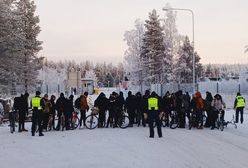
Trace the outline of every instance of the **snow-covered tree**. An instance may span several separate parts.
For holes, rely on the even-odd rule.
[[[89,79],[93,79],[93,80],[97,81],[97,78],[95,73],[94,70],[88,70],[87,72],[86,70],[85,78]]]
[[[179,47],[183,40],[183,36],[179,34],[177,29],[176,22],[176,12],[172,10],[167,10],[169,11],[166,11],[165,17],[162,23],[164,32],[164,42],[166,58],[167,66],[164,66],[164,70],[163,70],[166,76],[165,79],[169,79],[170,81],[177,78],[176,77],[174,72],[176,66],[173,64],[175,64],[175,60],[178,56]],[[166,4],[165,8],[171,8],[171,6],[168,2],[168,4]]]
[[[13,0],[0,0],[0,63],[1,61],[0,68],[0,84],[2,88],[5,88],[6,93],[9,93],[11,87],[14,88],[17,81],[17,76],[18,78],[17,72],[19,72],[20,68],[19,60],[20,54],[24,46],[22,42],[23,42],[24,38],[24,34],[20,31],[20,28],[18,23],[19,19],[14,13],[14,11]]]
[[[149,15],[149,19],[145,21],[145,25],[146,29],[144,36],[143,41],[141,56],[143,64],[143,79],[151,83],[155,83],[163,81],[163,70],[164,70],[163,66],[166,66],[167,62],[166,54],[165,52],[163,29],[160,24],[159,14],[158,16],[156,10],[153,10]]]
[[[7,58],[10,56],[7,54],[8,50],[9,41],[11,34],[11,32],[10,31],[12,26],[10,22],[12,20],[10,20],[12,16],[11,15],[11,11],[10,6],[7,2],[7,1],[0,0],[0,63],[1,61],[0,68],[0,84],[1,88],[6,87],[8,84],[8,80],[7,80],[10,74],[9,72],[10,72],[9,70],[11,66],[10,62],[3,63],[6,61],[4,60],[11,60]]]
[[[138,18],[135,22],[135,29],[129,30],[131,31],[126,31],[124,35],[124,39],[126,42],[128,46],[128,48],[125,52],[125,68],[131,82],[135,85],[140,85],[142,82],[142,71],[141,52],[141,48],[143,44],[143,39],[145,30],[144,25],[144,23],[140,20]]]
[[[177,82],[184,83],[192,83],[193,79],[193,47],[188,37],[186,35],[183,45],[180,47],[178,55],[180,55],[179,56],[177,60],[175,72],[176,72],[177,80]],[[194,51],[195,59],[195,67],[196,77],[200,77],[202,73],[202,66],[199,61],[200,61],[200,58],[196,51],[195,53]]]
[[[42,42],[37,39],[38,35],[41,31],[39,25],[39,17],[35,15],[36,6],[35,5],[33,0],[19,0],[21,1],[16,1],[15,6],[15,14],[18,19],[18,27],[20,31],[21,31],[24,37],[23,41],[22,42],[24,46],[23,50],[19,52],[19,64],[21,68],[19,69],[18,74],[20,82],[20,83],[24,85],[25,92],[26,91],[27,91],[34,86],[35,86],[37,80],[38,71],[41,67],[43,58],[39,58],[37,55],[40,50],[42,49],[41,46]]]

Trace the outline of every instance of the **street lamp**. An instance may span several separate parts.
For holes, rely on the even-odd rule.
[[[193,47],[192,45],[193,49],[193,58],[192,62],[193,66],[193,93],[195,93],[195,87],[196,89],[195,80],[195,61],[194,46],[194,12],[190,9],[174,8],[168,8],[164,7],[166,8],[161,9],[165,11],[176,10],[180,10],[190,12],[192,15],[192,41]]]

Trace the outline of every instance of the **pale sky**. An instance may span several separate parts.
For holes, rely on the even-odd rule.
[[[248,53],[244,54],[244,46],[248,44],[248,0],[35,0],[37,7],[37,13],[40,18],[40,24],[42,31],[38,38],[43,41],[43,49],[39,54],[46,57],[50,60],[61,60],[65,59],[70,60],[81,61],[88,60],[96,62],[106,61],[115,63],[123,61],[124,53],[127,47],[124,41],[124,32],[134,28],[134,22],[136,19],[147,20],[149,12],[156,8],[161,18],[166,14],[162,9],[166,3],[170,3],[173,8],[187,8],[193,10],[195,15],[195,48],[202,58],[200,62],[205,64],[210,63],[248,63]],[[187,35],[192,40],[192,21],[190,13],[183,11],[177,11],[177,26],[180,34]]]

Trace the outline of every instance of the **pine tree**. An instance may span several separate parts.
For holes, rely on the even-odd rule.
[[[18,61],[20,62],[19,66],[20,68],[18,74],[20,82],[20,83],[24,85],[24,88],[26,92],[32,88],[34,86],[35,86],[38,73],[38,71],[41,67],[43,58],[39,58],[37,55],[40,50],[42,49],[41,46],[42,42],[37,39],[37,37],[41,30],[40,31],[39,22],[39,17],[35,15],[36,6],[35,5],[33,0],[22,0],[20,1],[16,1],[15,5],[15,7],[16,5],[15,14],[18,18],[19,29],[23,33],[24,37],[23,41],[22,41],[24,46],[23,51],[19,52],[20,56]]]
[[[179,56],[177,60],[176,67],[177,67],[175,71],[176,72],[177,80],[178,78],[177,82],[184,83],[192,83],[193,79],[193,49],[192,45],[191,45],[188,37],[186,35],[183,45],[180,47],[179,52]],[[200,61],[200,58],[196,51],[195,53],[194,51],[195,59],[195,67],[196,77],[200,77],[202,73],[202,66],[199,61]]]
[[[10,92],[10,88],[15,86],[15,84],[17,81],[17,72],[19,72],[19,62],[18,60],[20,51],[22,51],[23,46],[22,42],[24,38],[23,34],[20,30],[19,28],[18,19],[15,15],[13,11],[13,0],[1,0],[0,3],[0,63],[1,61],[0,68],[0,84],[2,88],[5,88],[5,92],[8,93]]]
[[[163,38],[163,30],[160,24],[159,16],[157,14],[156,10],[153,10],[149,15],[149,19],[145,21],[145,25],[146,29],[144,36],[143,41],[141,56],[143,64],[143,79],[151,83],[161,82],[162,81],[163,71],[163,66],[167,66],[164,64],[168,63],[166,61],[165,47],[163,43],[164,39]]]
[[[176,22],[176,12],[172,10],[167,10],[166,13],[165,18],[163,23],[164,37],[164,42],[167,66],[164,66],[164,70],[162,71],[166,74],[165,79],[167,79],[167,81],[171,81],[176,79],[176,77],[174,74],[174,73],[176,66],[174,65],[175,63],[175,61],[178,56],[179,47],[183,37],[179,34],[177,29]],[[166,4],[165,8],[171,8],[171,6],[170,4]]]

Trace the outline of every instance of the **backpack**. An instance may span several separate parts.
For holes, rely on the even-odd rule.
[[[21,97],[15,97],[14,100],[14,105],[13,106],[15,110],[20,110],[21,106]]]
[[[80,109],[80,97],[76,99],[74,103],[76,108],[79,109]]]

